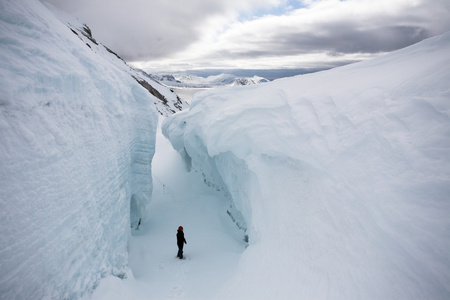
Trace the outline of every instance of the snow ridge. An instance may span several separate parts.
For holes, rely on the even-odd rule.
[[[83,24],[78,20],[60,10],[49,3],[45,3],[48,8],[53,11],[56,17],[62,22],[67,25],[74,34],[90,49],[95,53],[127,73],[151,94],[156,97],[154,104],[159,113],[164,116],[168,116],[178,111],[180,111],[188,107],[188,104],[177,96],[174,92],[162,85],[142,70],[133,68],[127,65],[125,61],[112,50],[98,42],[93,36],[90,28],[85,24]]]
[[[163,132],[170,140],[173,146],[193,168],[205,174],[208,180],[228,191],[246,221],[250,245],[242,256],[238,272],[219,294],[218,299],[446,299],[450,296],[450,242],[448,229],[450,225],[450,141],[449,137],[450,119],[449,98],[450,32],[376,59],[323,72],[278,80],[270,83],[239,88],[225,88],[204,92],[195,97],[189,109],[171,117],[163,123]]]

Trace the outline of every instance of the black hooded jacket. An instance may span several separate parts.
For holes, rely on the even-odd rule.
[[[184,235],[184,232],[181,230],[177,230],[177,235],[176,233],[177,239],[177,245],[179,246],[183,246],[184,242],[185,244],[186,242]]]

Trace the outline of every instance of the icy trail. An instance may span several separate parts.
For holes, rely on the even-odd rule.
[[[228,202],[222,195],[204,184],[200,175],[193,171],[189,173],[185,170],[184,163],[158,128],[155,154],[152,166],[154,189],[151,203],[148,208],[148,217],[144,220],[139,230],[133,230],[129,248],[129,262],[134,278],[123,280],[113,277],[103,280],[92,296],[93,300],[134,299],[210,299],[231,276],[245,247],[242,233],[232,222],[226,213]],[[181,224],[184,228],[187,244],[184,249],[185,260],[177,260],[176,230]]]

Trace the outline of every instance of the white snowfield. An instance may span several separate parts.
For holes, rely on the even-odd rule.
[[[295,77],[255,86],[212,90],[195,96],[189,110],[174,115],[163,122],[163,132],[192,168],[203,173],[209,182],[229,193],[246,221],[250,245],[242,255],[235,275],[222,288],[218,294],[220,299],[450,299],[450,34],[447,33],[377,59],[314,74]]]

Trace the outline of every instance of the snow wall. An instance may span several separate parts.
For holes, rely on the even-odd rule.
[[[37,0],[0,1],[0,226],[1,230],[0,257],[0,299],[76,299],[94,289],[100,278],[111,275],[122,277],[127,275],[127,243],[130,233],[130,213],[137,219],[149,201],[152,192],[151,162],[154,152],[157,116],[154,106],[155,99],[129,75],[95,53],[75,34]]]
[[[163,131],[190,167],[201,171],[206,179],[230,194],[246,221],[250,244],[241,259],[239,269],[231,282],[225,284],[218,298],[230,299],[450,299],[450,139],[450,34],[446,34],[373,60],[314,74],[284,79],[251,87],[217,89],[196,95],[189,110],[174,115],[163,123]]]

